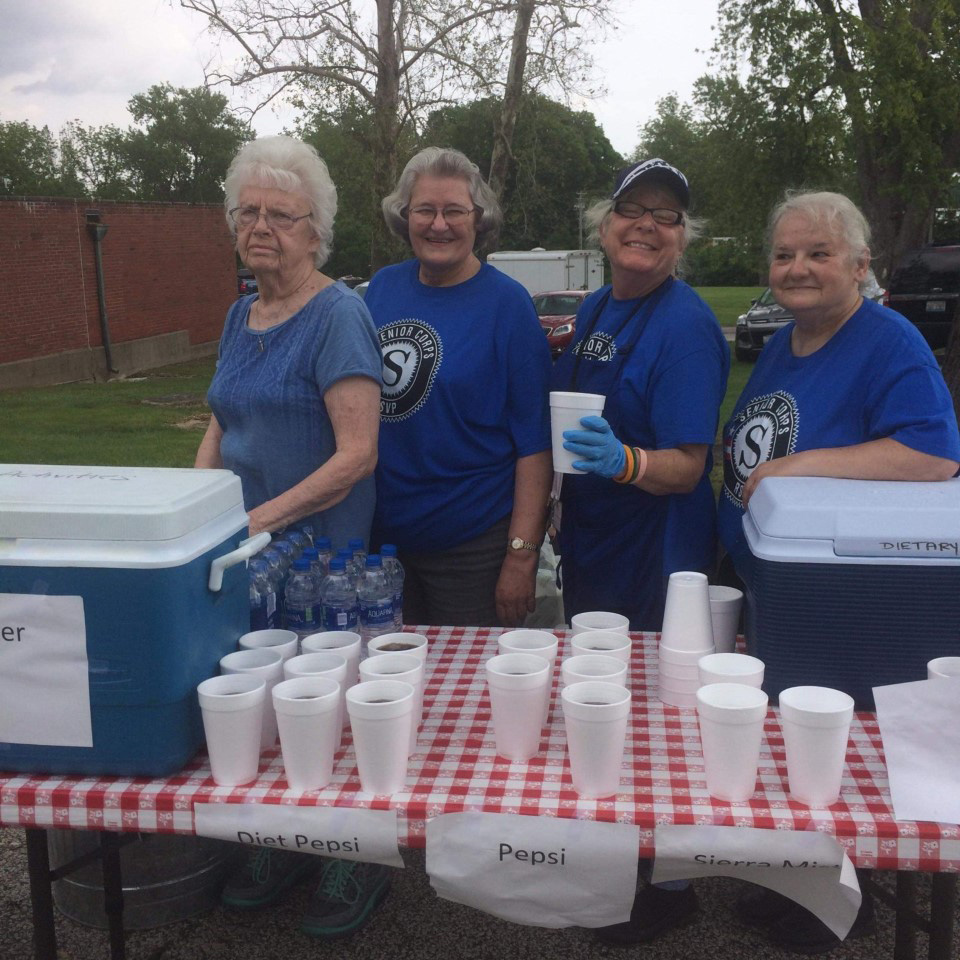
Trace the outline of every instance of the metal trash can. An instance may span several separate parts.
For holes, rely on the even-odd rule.
[[[149,929],[182,920],[211,910],[217,905],[227,870],[234,854],[234,844],[192,836],[139,834],[135,840],[121,847],[120,856],[124,905],[124,929],[128,931]],[[103,875],[100,860],[95,860],[52,884],[54,904],[63,915],[81,924],[107,930],[108,922],[104,909]],[[48,836],[50,867],[54,869],[99,847],[100,835],[94,831],[49,829]]]

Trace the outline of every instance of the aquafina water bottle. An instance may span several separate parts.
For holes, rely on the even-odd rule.
[[[393,594],[394,614],[394,629],[398,631],[403,627],[403,590],[405,571],[397,555],[397,547],[392,544],[382,544],[380,553],[382,560],[382,564]]]
[[[357,594],[346,571],[344,558],[338,557],[331,560],[329,573],[322,583],[321,590],[321,597],[323,608],[323,630],[328,631],[354,631],[358,628],[359,611]]]
[[[366,557],[365,569],[358,588],[358,597],[360,610],[361,644],[361,658],[366,657],[368,644],[371,639],[382,634],[393,632],[394,628],[393,595],[392,589],[383,570],[381,557],[375,553]]]

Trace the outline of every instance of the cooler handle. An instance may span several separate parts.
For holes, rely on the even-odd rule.
[[[221,589],[224,571],[229,567],[244,561],[270,543],[272,538],[269,532],[265,531],[241,542],[238,548],[225,555],[214,560],[211,564],[208,586],[211,591],[217,592]]]

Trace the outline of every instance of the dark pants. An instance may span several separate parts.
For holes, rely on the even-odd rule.
[[[403,611],[403,623],[414,624],[457,626],[501,626],[496,612],[495,590],[506,552],[510,518],[509,514],[478,537],[449,550],[430,553],[398,553],[405,571]]]

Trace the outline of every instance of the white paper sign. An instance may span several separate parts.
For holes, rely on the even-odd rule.
[[[653,882],[709,876],[733,877],[770,888],[793,900],[812,912],[842,940],[854,923],[861,901],[861,892],[854,867],[835,837],[815,831],[808,832],[713,826],[668,826],[655,828],[656,855],[652,877]]]
[[[597,927],[628,921],[635,894],[640,840],[639,829],[632,825],[508,814],[462,813],[438,816],[427,823],[426,867],[432,886],[441,897],[517,923],[554,928],[569,926]]]
[[[960,823],[960,678],[936,678],[932,680],[919,681],[873,688],[878,722],[881,732],[894,812],[897,819]]]
[[[68,747],[93,747],[93,742],[83,597],[21,594],[0,594],[0,742]]]
[[[403,868],[404,864],[398,849],[396,810],[374,810],[333,807],[262,804],[194,803],[194,827],[197,835],[244,844],[253,847],[267,847],[355,861],[377,863]]]

